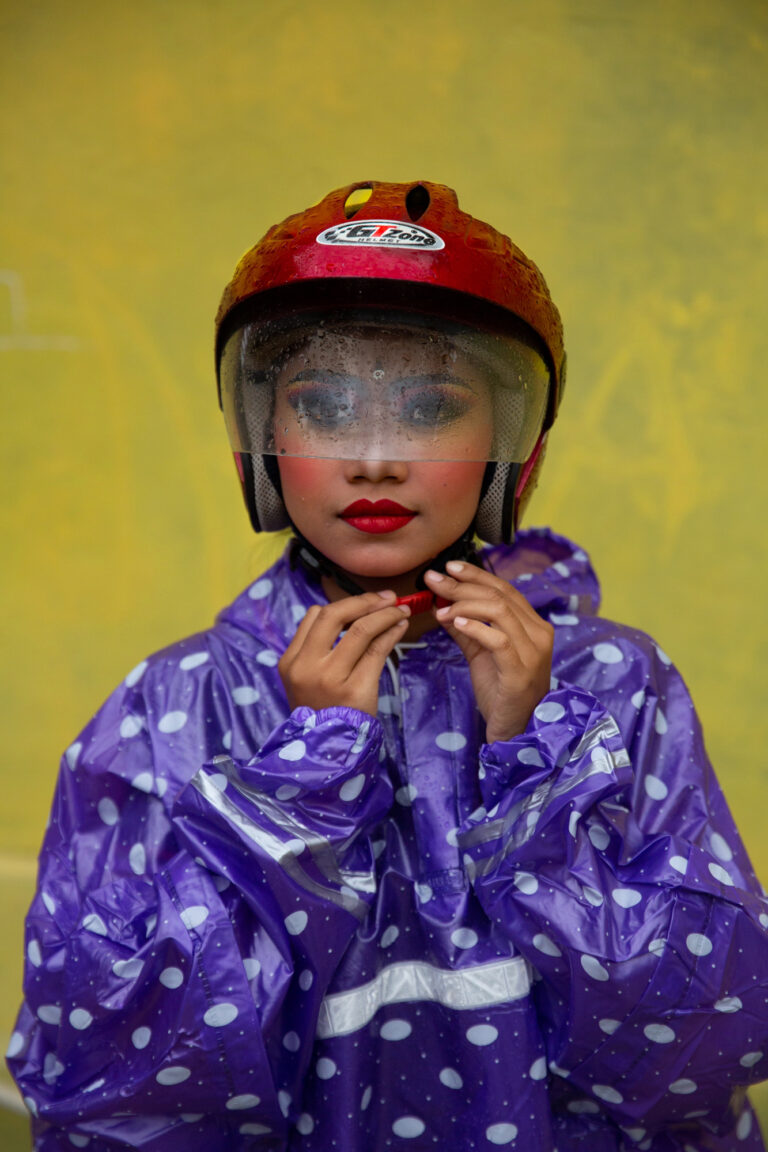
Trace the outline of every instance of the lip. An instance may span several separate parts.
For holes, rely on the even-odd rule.
[[[350,504],[340,515],[344,518],[387,516],[412,518],[415,514],[412,510],[406,508],[394,501],[388,499],[384,499],[372,502],[366,499],[360,499]]]

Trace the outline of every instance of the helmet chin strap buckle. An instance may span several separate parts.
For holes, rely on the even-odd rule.
[[[406,605],[410,608],[411,616],[419,615],[431,609],[434,604],[437,608],[449,606],[450,602],[442,597],[437,596],[428,590],[417,592],[397,598],[395,606]]]

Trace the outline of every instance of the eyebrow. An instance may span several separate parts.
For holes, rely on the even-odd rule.
[[[300,370],[289,379],[288,384],[308,382],[315,382],[333,384],[345,383],[357,386],[369,386],[370,381],[348,373],[314,368]],[[452,386],[476,394],[476,390],[466,381],[461,378],[450,373],[433,373],[413,376],[400,377],[393,383],[397,385],[417,386],[438,384]]]

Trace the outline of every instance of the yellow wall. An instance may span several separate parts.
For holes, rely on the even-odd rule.
[[[0,267],[4,580],[0,864],[4,920],[15,913],[2,947],[2,1032],[9,1032],[21,965],[18,910],[25,901],[60,752],[115,683],[147,652],[202,626],[273,554],[249,533],[215,400],[211,350],[212,320],[219,294],[238,256],[272,223],[348,180],[432,179],[458,187],[464,208],[494,222],[541,264],[565,319],[571,378],[531,518],[573,535],[592,552],[605,586],[605,612],[654,632],[685,673],[700,707],[713,759],[759,869],[768,876],[764,584],[768,560],[762,496],[768,400],[761,376],[768,359],[768,8],[759,0],[511,0],[342,3],[338,0],[135,0],[130,4],[44,0],[0,11]]]

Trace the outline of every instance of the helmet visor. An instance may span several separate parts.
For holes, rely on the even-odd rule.
[[[303,315],[291,320],[247,322],[233,332],[224,346],[220,368],[222,404],[232,448],[237,452],[344,459],[523,462],[530,456],[542,428],[547,406],[550,373],[540,354],[522,338],[490,333],[441,319],[368,311]]]

